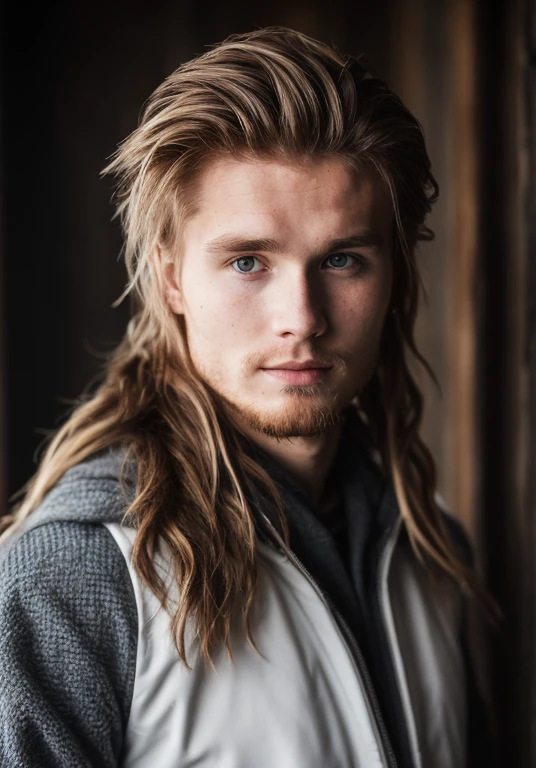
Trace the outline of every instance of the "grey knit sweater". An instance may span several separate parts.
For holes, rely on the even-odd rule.
[[[0,562],[0,760],[2,768],[116,766],[119,758],[134,684],[137,632],[136,601],[124,557],[102,522],[119,522],[126,505],[117,480],[119,457],[112,453],[74,468],[67,473],[4,551]]]

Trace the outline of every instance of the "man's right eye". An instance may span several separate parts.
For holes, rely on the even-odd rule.
[[[246,274],[258,271],[259,270],[254,270],[255,262],[259,262],[257,258],[252,256],[246,256],[235,260],[232,264],[233,268],[238,272],[242,274]]]

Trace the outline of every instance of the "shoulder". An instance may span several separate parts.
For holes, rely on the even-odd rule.
[[[86,523],[105,523],[120,522],[134,497],[137,480],[136,473],[136,466],[133,461],[124,462],[124,452],[119,448],[110,447],[92,456],[68,469],[54,486],[50,489],[36,509],[31,513],[24,525],[25,530],[36,525],[52,521],[64,521]]]
[[[90,644],[100,652],[108,654],[114,665],[127,666],[136,647],[137,629],[137,608],[129,571],[121,551],[104,525],[57,521],[42,524],[25,532],[10,546],[9,539],[0,566],[0,644],[9,655],[21,655],[28,644],[38,645],[44,656],[72,658],[85,654]],[[13,644],[13,636],[19,637],[18,644]]]
[[[106,617],[106,629],[113,628],[115,618],[135,623],[136,611],[135,598],[128,568],[123,554],[105,525],[110,521],[120,522],[129,504],[120,481],[121,455],[116,451],[107,450],[69,469],[14,534],[6,539],[0,548],[0,604],[7,612],[3,619],[14,621],[20,618],[24,608],[36,623],[41,620],[40,606],[49,610],[60,610],[60,606],[68,606],[69,617],[76,616],[79,630],[91,621],[91,617]],[[50,626],[47,631],[54,634],[55,627]],[[101,631],[97,626],[92,631]]]
[[[0,635],[9,626],[43,627],[47,629],[40,641],[52,644],[61,636],[63,642],[67,638],[87,634],[87,640],[99,638],[108,645],[112,641],[126,648],[136,636],[137,615],[135,598],[128,569],[122,553],[104,525],[75,522],[54,521],[38,525],[23,533],[11,545],[8,539],[0,564]],[[57,621],[50,622],[50,615],[56,615]]]
[[[121,551],[104,525],[69,521],[51,521],[34,526],[23,532],[12,542],[8,539],[4,546],[0,563],[0,604],[21,608],[38,598],[46,605],[56,602],[67,603],[82,617],[99,614],[105,610],[131,613],[135,606],[134,595],[127,566]],[[18,600],[12,602],[16,594]]]

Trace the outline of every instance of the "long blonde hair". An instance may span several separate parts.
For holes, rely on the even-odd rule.
[[[201,382],[190,362],[183,321],[171,312],[165,300],[153,256],[157,245],[177,243],[181,226],[195,205],[195,181],[205,164],[216,156],[278,157],[291,161],[329,156],[344,158],[353,168],[373,167],[388,189],[395,216],[394,284],[391,308],[384,329],[377,370],[360,397],[360,405],[376,441],[386,472],[392,477],[401,512],[416,556],[455,578],[464,588],[479,590],[474,575],[457,556],[434,500],[435,464],[418,434],[423,400],[407,365],[413,358],[427,367],[412,338],[420,287],[414,256],[416,242],[434,236],[423,222],[438,194],[420,124],[382,80],[369,76],[360,63],[311,38],[285,28],[273,27],[230,38],[174,71],[152,94],[135,131],[122,143],[104,172],[117,178],[116,202],[125,237],[124,251],[134,311],[123,340],[108,361],[103,382],[87,401],[81,402],[49,444],[35,476],[25,485],[25,498],[4,522],[4,538],[17,529],[68,469],[107,446],[121,446],[138,467],[137,493],[126,513],[135,517],[137,529],[132,562],[140,577],[167,606],[168,590],[155,569],[153,554],[160,538],[170,547],[181,602],[172,616],[172,631],[181,659],[187,665],[184,634],[186,619],[193,617],[203,657],[210,663],[211,650],[222,644],[230,651],[231,616],[238,607],[244,616],[248,641],[253,642],[249,622],[256,591],[256,536],[245,488],[251,485],[261,489],[277,506],[281,534],[288,539],[281,500],[268,474],[248,455],[214,394]]]

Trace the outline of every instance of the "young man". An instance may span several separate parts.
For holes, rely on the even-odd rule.
[[[418,435],[422,399],[408,370],[409,357],[420,359],[413,340],[419,281],[413,253],[418,240],[432,236],[423,222],[438,194],[419,124],[393,93],[358,63],[292,30],[270,28],[230,39],[175,71],[151,96],[139,125],[106,168],[118,177],[117,201],[125,232],[125,254],[137,310],[97,392],[77,409],[51,443],[19,509],[8,518],[3,538],[0,607],[0,753],[2,766],[83,766],[263,768],[336,768],[394,766],[448,768],[485,764],[481,709],[465,642],[465,591],[478,591],[463,532],[435,503],[433,461]]]

